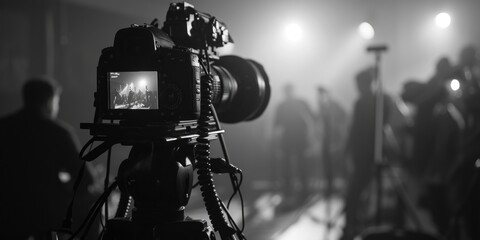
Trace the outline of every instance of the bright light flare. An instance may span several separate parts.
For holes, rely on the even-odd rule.
[[[458,91],[460,88],[460,82],[456,79],[452,79],[454,80],[451,80],[450,84],[450,88],[454,91]]]
[[[362,38],[369,40],[369,39],[373,39],[375,32],[373,27],[370,23],[366,22],[362,22],[359,26],[358,28],[358,32]]]
[[[449,27],[451,23],[451,18],[449,14],[444,12],[437,14],[435,18],[435,22],[438,27],[444,29]]]
[[[139,87],[140,89],[144,89],[147,84],[147,83],[146,79],[140,79],[138,83],[139,83]]]
[[[287,25],[284,32],[286,37],[288,41],[292,42],[296,42],[300,41],[303,37],[303,31],[301,27],[297,24],[293,23]]]

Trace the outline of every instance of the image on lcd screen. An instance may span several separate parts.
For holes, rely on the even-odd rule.
[[[109,97],[109,109],[158,109],[158,80],[156,71],[133,71],[131,72],[109,72],[108,74],[110,94]]]

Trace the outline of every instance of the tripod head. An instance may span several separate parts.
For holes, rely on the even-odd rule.
[[[193,178],[193,144],[188,140],[179,140],[171,142],[147,142],[133,145],[128,158],[121,164],[118,172],[117,179],[121,193],[120,203],[115,218],[108,221],[104,239],[108,240],[119,239],[216,239],[213,231],[204,220],[189,220],[185,219],[184,211],[191,194]],[[135,208],[130,210],[130,203],[133,199]],[[125,217],[132,210],[131,218]]]

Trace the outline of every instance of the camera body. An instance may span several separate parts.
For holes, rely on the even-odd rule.
[[[159,28],[155,20],[152,24],[136,25],[117,31],[113,46],[102,49],[97,69],[97,90],[95,94],[95,115],[93,124],[81,124],[82,128],[91,130],[91,135],[114,136],[124,139],[139,138],[151,139],[150,135],[163,137],[194,134],[201,114],[202,102],[211,102],[216,109],[220,122],[231,123],[253,120],[261,115],[267,107],[270,96],[270,87],[268,77],[262,65],[254,61],[236,56],[217,56],[216,49],[233,42],[225,25],[212,16],[195,10],[191,4],[183,3],[171,3],[163,27]]]
[[[192,49],[176,46],[166,33],[151,25],[143,26],[135,26],[119,30],[115,37],[114,46],[103,50],[97,70],[97,107],[102,118],[113,120],[125,120],[131,122],[155,123],[194,120],[200,116],[200,77],[201,72],[198,54]]]
[[[132,27],[119,30],[116,34],[113,47],[106,48],[102,52],[97,70],[98,108],[102,119],[123,120],[138,122],[156,123],[195,120],[200,116],[200,85],[201,81],[200,50],[211,48],[221,47],[229,41],[228,31],[225,26],[210,15],[196,11],[189,3],[171,3],[166,19],[162,30],[154,25],[133,25]],[[213,54],[204,58],[217,58]]]
[[[208,74],[201,69],[200,63],[201,59],[200,50],[224,46],[227,42],[231,42],[225,25],[208,14],[198,12],[189,3],[171,3],[163,29],[159,29],[156,25],[133,25],[132,27],[119,30],[116,34],[113,47],[106,48],[102,51],[97,70],[97,102],[96,106],[101,119],[122,120],[130,122],[153,123],[159,123],[195,120],[199,118],[201,95],[200,91],[201,75]],[[211,54],[203,58],[217,59],[216,55]]]

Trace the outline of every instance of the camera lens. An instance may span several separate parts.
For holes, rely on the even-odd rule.
[[[226,123],[236,123],[242,121],[248,121],[256,119],[263,113],[267,106],[270,98],[271,91],[268,77],[262,65],[252,60],[246,59],[236,56],[223,56],[212,65],[212,73],[214,77],[213,90],[213,103],[217,111],[218,115],[220,121]]]

